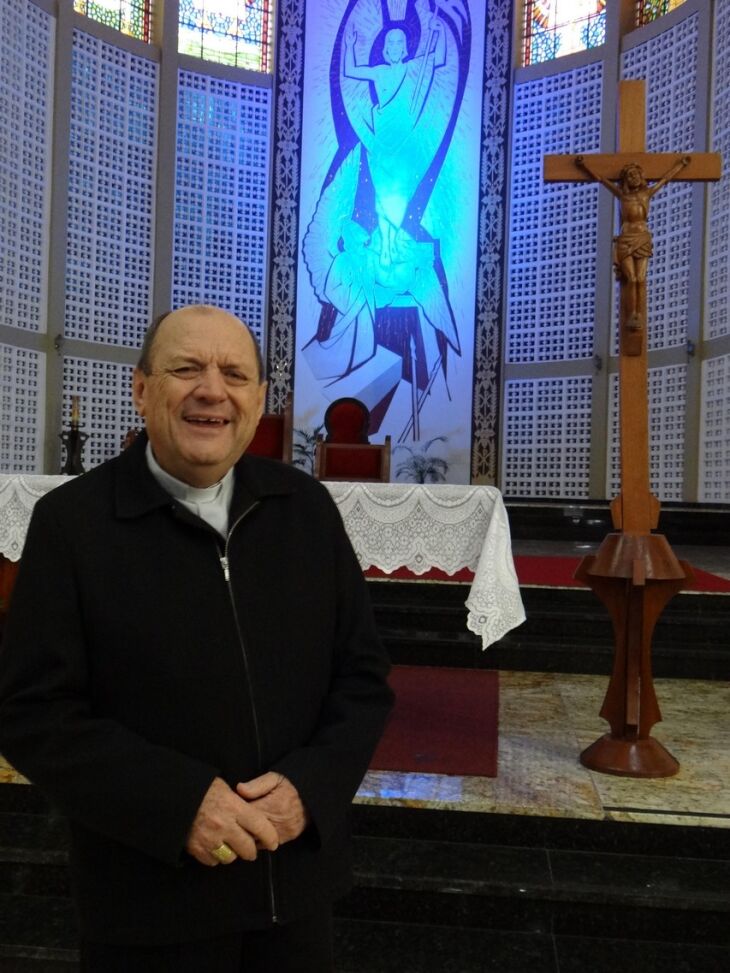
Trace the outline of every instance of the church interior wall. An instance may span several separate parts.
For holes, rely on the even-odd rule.
[[[73,13],[70,0],[9,0],[3,5],[0,47],[8,69],[0,85],[8,110],[0,116],[0,384],[0,468],[5,472],[55,472],[61,465],[60,431],[70,420],[73,396],[80,400],[88,466],[117,453],[126,430],[136,425],[126,391],[142,332],[152,314],[189,301],[220,303],[245,317],[266,345],[270,409],[280,409],[304,372],[297,305],[302,286],[296,260],[302,237],[302,125],[307,21],[305,0],[279,0],[275,78],[178,56],[171,26],[164,26],[160,44],[146,45]],[[460,481],[496,483],[508,497],[600,499],[614,495],[618,486],[616,300],[611,264],[612,200],[594,185],[545,185],[540,174],[545,153],[610,151],[615,127],[615,85],[619,79],[647,76],[648,151],[721,151],[726,172],[730,155],[730,96],[724,81],[730,49],[730,0],[690,0],[660,20],[622,36],[610,10],[603,47],[524,69],[510,64],[520,23],[512,0],[492,0],[479,38],[481,118],[472,151],[478,160],[472,193],[476,227],[463,258],[474,279],[465,358],[470,378],[454,387],[465,429],[465,460],[455,465]],[[727,502],[730,491],[730,316],[728,312],[730,195],[727,178],[714,185],[688,184],[666,187],[651,206],[655,243],[650,286],[649,384],[653,488],[663,501]],[[346,5],[334,0],[325,7],[334,18]]]
[[[594,185],[543,183],[540,161],[544,154],[612,151],[616,123],[615,81],[639,78],[647,79],[647,151],[720,151],[728,159],[716,109],[719,88],[711,79],[710,65],[722,62],[727,32],[722,25],[726,10],[690,0],[673,13],[622,37],[617,29],[609,30],[603,47],[516,71],[511,134],[510,202],[501,452],[502,488],[507,495],[600,497],[613,497],[619,490],[618,409],[617,285],[611,273],[611,237],[614,224],[614,199]],[[727,320],[726,251],[718,252],[728,205],[720,197],[722,182],[708,188],[699,183],[669,185],[652,204],[651,223],[655,241],[649,281],[649,386],[652,489],[665,501],[727,501],[730,492],[727,468],[721,473],[717,437],[727,436],[729,414],[720,419],[719,389],[702,378],[705,372],[720,373],[723,353],[707,320],[709,292],[715,314]],[[714,477],[702,472],[709,450]]]

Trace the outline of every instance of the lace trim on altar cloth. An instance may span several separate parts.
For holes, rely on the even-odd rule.
[[[482,638],[483,649],[526,620],[513,561],[508,518],[500,492],[495,488],[483,486],[332,483],[326,485],[337,504],[362,569],[375,566],[388,574],[403,566],[416,574],[423,574],[433,567],[452,575],[464,568],[472,570],[475,576],[465,604],[468,610],[467,628]]]
[[[0,553],[11,561],[18,561],[21,556],[33,508],[38,499],[46,493],[72,478],[65,475],[50,476],[46,475],[22,475],[0,474]]]

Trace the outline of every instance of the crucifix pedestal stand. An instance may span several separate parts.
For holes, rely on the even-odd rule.
[[[653,243],[647,222],[650,198],[670,180],[719,180],[722,165],[718,154],[648,154],[645,148],[645,94],[643,81],[624,81],[619,84],[619,152],[612,154],[584,156],[546,156],[543,176],[548,181],[598,181],[620,201],[621,231],[614,241],[614,264],[621,290],[619,321],[621,354],[619,360],[621,491],[611,504],[614,533],[607,534],[596,555],[583,558],[575,576],[589,585],[608,610],[613,623],[615,642],[613,670],[600,714],[609,724],[611,730],[581,753],[581,763],[594,770],[619,775],[650,778],[671,776],[680,769],[677,761],[651,734],[651,728],[662,719],[652,680],[651,643],[654,626],[667,602],[693,579],[690,566],[677,559],[665,537],[651,533],[658,525],[660,503],[650,490],[648,418],[646,276]]]

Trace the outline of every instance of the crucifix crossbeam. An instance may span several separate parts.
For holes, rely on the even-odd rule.
[[[638,165],[642,170],[646,179],[653,180],[660,179],[683,154],[679,153],[648,153],[644,151],[622,151],[610,154],[592,154],[583,158],[590,159],[592,171],[608,180],[619,180],[624,169],[631,164]],[[544,180],[550,182],[573,182],[594,181],[594,177],[578,167],[575,162],[576,156],[556,155],[547,155],[544,159]],[[716,153],[708,153],[696,154],[688,153],[689,162],[681,174],[681,181],[699,181],[718,180],[721,175],[721,156]]]

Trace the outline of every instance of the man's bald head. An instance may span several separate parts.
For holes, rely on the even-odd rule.
[[[203,318],[208,315],[220,314],[221,309],[212,305],[191,305],[178,309],[164,312],[155,319],[146,331],[140,351],[137,368],[145,374],[150,375],[152,371],[152,362],[155,340],[162,324],[169,318],[173,319],[168,322],[168,326],[174,323],[175,316],[179,315],[181,318],[190,312],[194,312]],[[259,382],[264,381],[264,365],[260,346],[251,328],[233,314],[229,315],[239,322],[241,326],[247,330],[253,343],[258,371]]]

